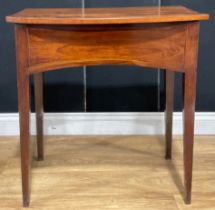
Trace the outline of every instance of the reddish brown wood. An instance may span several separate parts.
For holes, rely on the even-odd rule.
[[[202,14],[181,6],[163,6],[161,7],[133,7],[125,8],[127,7],[109,8],[91,8],[83,9],[79,8],[59,9],[26,9],[13,15],[8,16],[6,19],[7,21],[12,23],[27,24],[52,24],[56,25],[58,24],[69,25],[104,24],[109,24],[148,23],[174,22],[204,20],[208,19],[208,14]]]
[[[166,142],[166,157],[171,159],[172,129],[173,95],[174,77],[173,71],[181,71],[184,75],[184,160],[185,182],[185,202],[190,204],[191,200],[192,166],[193,156],[194,120],[196,85],[197,53],[199,25],[199,20],[207,19],[209,15],[200,14],[182,7],[162,7],[161,9],[150,7],[146,8],[88,9],[80,17],[80,9],[36,9],[26,10],[6,18],[8,22],[20,23],[24,24],[16,26],[17,70],[18,91],[19,95],[20,129],[22,175],[23,203],[24,207],[29,205],[29,113],[30,106],[29,85],[29,74],[35,74],[35,87],[37,122],[38,155],[39,159],[43,157],[42,103],[42,77],[41,72],[65,67],[85,65],[116,64],[122,64],[137,65],[151,67],[167,68],[167,79]]]
[[[166,151],[165,158],[167,159],[171,159],[172,155],[172,137],[173,117],[174,99],[174,72],[166,70],[166,108],[165,113],[166,125],[165,129],[166,143]]]
[[[22,182],[23,202],[23,206],[29,206],[30,195],[29,184],[29,170],[30,164],[29,155],[30,133],[29,121],[30,115],[29,116],[30,108],[30,96],[29,83],[28,66],[28,62],[27,31],[24,26],[16,26],[16,44],[17,72],[18,94],[19,111],[20,119],[20,138],[21,160]]]
[[[194,130],[194,118],[195,110],[196,88],[197,61],[198,49],[199,27],[199,22],[197,22],[187,24],[187,34],[185,63],[185,72],[183,77],[184,91],[184,109],[183,113],[184,115],[184,165],[185,187],[185,202],[190,205],[191,202],[192,179],[193,156],[193,152]]]
[[[35,106],[36,118],[37,136],[37,156],[38,160],[42,160],[44,159],[44,155],[43,138],[43,77],[42,73],[37,73],[39,74],[34,74],[34,82],[35,100]]]
[[[64,67],[106,64],[124,64],[158,68],[166,68],[178,71],[183,71],[184,52],[185,46],[186,24],[182,23],[158,24],[149,25],[127,26],[117,26],[101,27],[97,26],[91,27],[42,27],[29,27],[29,41],[30,63],[30,72],[33,73],[40,72],[46,70],[60,69]]]

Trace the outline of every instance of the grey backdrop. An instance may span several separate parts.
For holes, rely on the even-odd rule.
[[[124,111],[128,112],[147,111],[162,111],[164,108],[163,72],[158,70],[132,66],[99,66],[86,68],[87,111],[91,112],[104,111],[114,111],[119,112]],[[15,60],[14,37],[13,25],[6,24],[4,18],[7,15],[27,7],[83,7],[81,0],[29,0],[15,1],[1,0],[0,3],[0,95],[0,113],[17,112],[17,98],[16,83]],[[198,79],[197,111],[215,111],[215,69],[215,43],[214,39],[215,33],[215,22],[214,18],[215,12],[215,0],[161,0],[162,5],[184,5],[199,11],[210,13],[211,17],[209,21],[202,22],[201,28]],[[84,100],[85,96],[84,77],[84,72],[83,68],[71,68],[53,72],[45,73],[45,85],[44,89],[45,99],[45,111],[50,112],[81,112],[86,111]],[[86,0],[85,7],[100,7],[123,6],[134,6],[159,5],[159,0]],[[175,110],[181,110],[181,76],[177,74],[176,79]]]

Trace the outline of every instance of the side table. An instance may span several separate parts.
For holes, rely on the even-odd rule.
[[[194,121],[196,90],[197,58],[198,50],[199,24],[201,20],[206,20],[209,18],[207,14],[202,14],[191,10],[181,6],[173,6],[171,7],[139,7],[119,8],[63,9],[26,9],[15,14],[6,17],[7,22],[15,24],[16,36],[17,75],[18,89],[18,96],[20,120],[20,134],[23,204],[25,207],[29,206],[30,197],[29,182],[29,140],[30,136],[29,129],[30,96],[29,87],[29,80],[30,74],[34,76],[36,109],[37,131],[38,160],[43,160],[43,145],[42,76],[43,72],[69,67],[89,65],[118,64],[136,65],[140,66],[166,69],[166,158],[171,159],[172,127],[174,72],[180,72],[183,74],[184,126],[184,168],[185,190],[185,201],[188,205],[191,201],[192,170],[193,158]]]

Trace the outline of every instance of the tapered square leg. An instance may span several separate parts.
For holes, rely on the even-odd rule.
[[[191,74],[185,74],[183,78],[184,80],[184,110],[183,114],[184,120],[184,167],[185,187],[185,201],[187,204],[191,203],[191,199],[192,179],[193,157],[193,152],[194,132],[194,124],[195,104],[196,84],[196,80],[195,75]]]
[[[29,121],[30,115],[30,93],[29,80],[27,55],[27,45],[26,47],[27,39],[27,34],[25,26],[16,26],[16,33],[17,65],[17,73],[18,95],[19,112],[20,124],[20,139],[21,161],[22,182],[23,204],[24,207],[28,207],[30,200],[30,185],[29,187],[30,179],[29,171],[30,167],[30,157],[29,152],[30,148],[30,125]]]
[[[29,171],[30,157],[29,153],[30,145],[30,126],[29,120],[30,116],[29,112],[30,108],[29,102],[29,79],[26,77],[19,77],[19,86],[18,90],[19,98],[19,105],[20,125],[20,138],[21,158],[21,162],[22,180],[23,200],[23,204],[26,208],[29,204]]]
[[[34,74],[34,83],[35,101],[35,105],[36,119],[37,137],[37,159],[39,160],[43,160],[44,158],[43,132],[43,74],[41,73],[37,73],[39,74]]]
[[[184,142],[184,173],[185,195],[185,203],[190,205],[191,201],[192,181],[193,155],[194,131],[194,120],[195,110],[196,90],[196,86],[197,64],[198,46],[199,30],[199,23],[195,22],[189,24],[187,30],[186,52],[185,63],[185,71],[183,74],[183,101],[184,107],[183,114],[184,134],[183,138]]]
[[[172,136],[173,118],[174,99],[174,73],[175,72],[166,70],[165,74],[166,86],[165,84],[166,92],[166,101],[165,120],[165,133],[166,143],[165,158],[167,159],[171,159],[172,155]]]

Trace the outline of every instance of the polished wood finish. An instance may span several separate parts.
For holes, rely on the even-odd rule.
[[[165,158],[167,159],[171,159],[172,157],[172,134],[173,120],[174,102],[174,72],[166,70],[165,75],[166,85],[165,83],[166,95],[166,101],[165,120],[165,124],[166,122],[165,128],[166,146]]]
[[[63,28],[57,27],[47,27],[43,28],[31,27],[28,29],[29,37],[29,69],[30,73],[35,73],[47,70],[60,69],[64,67],[106,64],[122,64],[135,65],[158,68],[166,68],[178,71],[183,71],[184,52],[185,46],[186,29],[187,25],[182,23],[183,24],[170,24],[135,26],[129,26],[95,27],[76,27],[75,29],[72,27]]]
[[[51,24],[56,25],[58,24],[67,25],[106,24],[124,24],[133,23],[131,24],[140,23],[153,23],[172,22],[195,21],[204,20],[208,19],[208,14],[203,14],[189,9],[185,7],[179,6],[164,6],[160,7],[133,7],[125,8],[127,7],[109,8],[91,8],[83,9],[79,8],[59,9],[26,9],[13,15],[7,16],[7,21],[11,23],[28,24],[42,24],[49,25]]]
[[[185,173],[184,171],[185,181],[185,201],[187,204],[191,203],[192,170],[193,162],[193,151],[194,129],[194,118],[195,110],[196,88],[197,66],[198,49],[199,29],[199,23],[192,23],[188,25],[187,36],[186,48],[185,65],[185,72],[183,76],[184,104],[184,111],[183,109],[184,115],[184,167]]]
[[[166,142],[162,136],[47,136],[45,140],[46,156],[45,161],[35,161],[32,157],[32,175],[31,210],[68,210],[72,209],[85,210],[173,210],[213,210],[215,205],[215,178],[214,174],[215,156],[215,149],[214,136],[195,136],[195,145],[193,190],[192,194],[193,200],[191,205],[185,205],[183,201],[183,136],[173,136],[173,157],[171,161],[166,161],[163,157],[163,150]],[[0,141],[0,210],[24,210],[20,207],[21,203],[21,190],[20,186],[21,180],[20,173],[19,142],[19,137],[9,137],[1,136]],[[33,144],[36,139],[33,139],[32,146],[32,151],[36,148],[36,144]]]
[[[44,158],[43,138],[43,74],[41,73],[37,73],[39,74],[34,74],[34,83],[35,101],[35,106],[36,118],[37,136],[37,159],[39,160],[43,160]]]
[[[30,116],[30,89],[28,69],[28,63],[27,32],[26,27],[22,26],[16,26],[16,43],[17,73],[18,95],[19,110],[20,120],[20,138],[21,160],[22,179],[23,201],[23,206],[26,207],[29,205],[30,195],[30,188],[29,184],[30,180],[29,167],[30,163],[29,158],[30,136],[30,124],[29,120]]]
[[[162,7],[159,9],[155,7],[145,8],[91,9],[85,11],[89,11],[80,17],[75,13],[81,9],[70,10],[64,9],[55,10],[51,9],[39,9],[26,10],[6,18],[8,22],[18,23],[16,32],[17,54],[17,67],[20,117],[21,143],[21,151],[23,190],[23,202],[24,206],[29,206],[29,104],[30,100],[29,91],[29,76],[34,74],[35,84],[35,91],[37,122],[37,131],[38,159],[43,159],[43,155],[42,102],[42,72],[59,69],[59,68],[86,65],[119,64],[124,64],[163,68],[167,69],[167,95],[166,126],[170,126],[166,130],[166,158],[171,159],[172,130],[173,92],[173,75],[176,70],[184,74],[184,149],[185,193],[185,202],[190,204],[191,200],[192,170],[193,154],[194,120],[196,81],[197,53],[199,26],[199,21],[208,18],[208,16],[200,13],[194,12],[183,7]],[[99,19],[98,15],[102,13],[103,14]],[[160,12],[155,14],[155,10]]]

